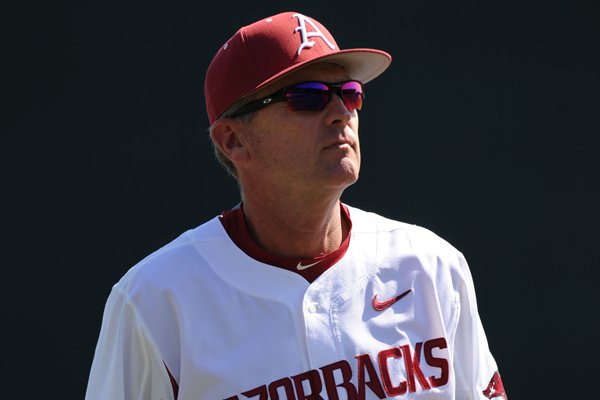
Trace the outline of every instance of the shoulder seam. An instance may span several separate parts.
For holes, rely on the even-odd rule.
[[[168,374],[166,370],[168,367],[165,363],[165,359],[162,354],[160,349],[146,322],[139,312],[135,304],[131,299],[131,297],[125,290],[120,287],[114,286],[120,296],[122,296],[126,306],[130,308],[134,313],[136,318],[139,322],[144,334],[151,343],[153,348],[154,348],[158,357],[165,366],[165,369],[162,370],[163,377],[166,378],[166,381],[170,382]]]

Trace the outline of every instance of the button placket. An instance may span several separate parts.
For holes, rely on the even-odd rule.
[[[310,363],[312,368],[317,368],[338,360],[337,350],[333,334],[329,313],[329,306],[326,301],[328,297],[324,297],[322,292],[310,287],[305,295],[303,307],[304,311],[304,318],[306,333],[307,347]]]
[[[312,302],[308,304],[307,308],[308,312],[313,314],[319,312],[321,308],[318,302]]]

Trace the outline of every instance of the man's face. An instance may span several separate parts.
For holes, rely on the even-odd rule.
[[[289,111],[285,102],[275,103],[256,112],[255,116],[244,125],[242,136],[249,158],[243,165],[239,166],[241,182],[245,189],[250,189],[254,184],[258,188],[264,188],[266,184],[278,189],[285,188],[290,191],[300,193],[310,193],[325,190],[342,191],[357,180],[360,167],[360,151],[358,133],[358,116],[356,111],[349,112],[340,97],[333,94],[331,100],[322,111]],[[256,94],[256,98],[271,94],[281,88],[295,83],[312,80],[333,83],[348,80],[349,77],[343,68],[335,64],[323,63],[307,67],[296,72]]]

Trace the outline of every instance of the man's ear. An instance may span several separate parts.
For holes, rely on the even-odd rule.
[[[225,118],[216,121],[213,126],[210,132],[211,139],[214,143],[227,158],[233,162],[240,162],[247,158],[247,149],[244,145],[241,135],[242,131],[242,126],[241,121]]]

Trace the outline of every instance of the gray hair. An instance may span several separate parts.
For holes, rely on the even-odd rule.
[[[229,117],[232,115],[243,106],[248,103],[248,98],[244,98],[233,105],[222,114],[216,121],[227,118],[237,120],[246,123],[250,122],[253,118],[256,112],[252,112],[233,117]],[[233,163],[220,149],[211,139],[215,156],[230,176],[231,176],[239,182],[239,179],[237,171]],[[208,129],[211,134],[215,124],[213,123]]]

